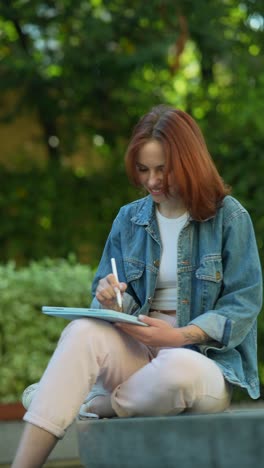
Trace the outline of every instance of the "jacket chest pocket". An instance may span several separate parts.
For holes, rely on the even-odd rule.
[[[223,272],[222,259],[220,255],[209,255],[204,257],[203,257],[200,265],[196,271],[195,275],[197,283],[197,290],[202,307],[203,311],[209,310],[214,308],[216,302],[221,292],[223,281]]]
[[[131,258],[124,258],[124,267],[128,285],[128,293],[132,294],[136,300],[138,300],[142,304],[144,300],[145,290],[146,287],[145,282],[145,274],[144,276],[145,268],[145,263],[139,260]]]

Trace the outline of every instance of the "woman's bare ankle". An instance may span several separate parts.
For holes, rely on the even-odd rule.
[[[47,459],[49,455],[55,446],[58,440],[54,435],[39,427],[31,424],[30,423],[26,423],[13,464],[12,463],[11,468],[39,468],[43,466]]]

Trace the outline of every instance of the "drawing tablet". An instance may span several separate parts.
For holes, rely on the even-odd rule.
[[[70,320],[87,317],[105,320],[111,322],[123,322],[141,326],[149,326],[142,322],[135,316],[134,316],[108,309],[99,309],[85,308],[67,307],[43,306],[42,311],[44,314],[53,316],[60,317]]]

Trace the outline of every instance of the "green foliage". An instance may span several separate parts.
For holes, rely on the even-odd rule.
[[[54,2],[47,0],[8,0],[0,3],[1,56],[0,87],[2,97],[10,91],[18,97],[11,109],[1,108],[1,119],[8,122],[28,108],[32,110],[41,124],[43,132],[43,141],[53,161],[58,160],[76,150],[77,136],[84,133],[93,138],[95,134],[101,135],[110,148],[116,148],[121,138],[127,137],[135,120],[155,103],[167,101],[190,110],[199,119],[210,119],[211,126],[215,124],[216,114],[231,115],[231,108],[227,105],[230,99],[250,104],[252,91],[262,89],[256,84],[263,79],[263,2],[248,0],[239,3],[235,0],[207,0],[204,8],[195,0],[174,0],[143,2],[137,0],[129,3],[125,0],[61,0]],[[190,44],[194,52],[191,62],[185,62]],[[116,161],[119,155],[113,150],[111,157]],[[59,139],[55,145],[52,136]],[[261,111],[257,118],[260,123]]]
[[[45,316],[41,311],[41,306],[46,305],[88,307],[91,301],[91,284],[94,272],[91,268],[77,263],[73,255],[66,259],[47,259],[37,262],[32,262],[26,267],[17,269],[12,262],[0,265],[0,332],[1,374],[0,400],[4,402],[17,401],[26,386],[39,380],[55,347],[60,334],[62,330],[68,322],[63,319]]]
[[[20,91],[17,102],[9,114],[2,115],[3,120],[12,118],[19,108],[20,113],[25,109],[30,109],[35,112],[43,128],[43,140],[52,158],[59,158],[59,153],[68,154],[74,149],[77,134],[85,132],[94,136],[94,127],[112,145],[117,139],[118,134],[126,134],[131,124],[131,115],[136,117],[147,103],[148,107],[152,104],[154,96],[151,88],[145,88],[143,97],[137,94],[142,91],[141,69],[150,63],[159,69],[166,68],[167,49],[177,36],[178,17],[171,14],[174,9],[173,1],[161,6],[159,0],[150,3],[135,1],[131,6],[124,0],[107,1],[61,0],[56,2],[42,1],[9,0],[0,4],[0,24],[2,28],[0,54],[2,61],[0,88],[2,92],[13,90]],[[58,149],[49,144],[49,138],[52,134],[58,136],[61,143]]]
[[[128,185],[122,166],[123,155],[134,122],[154,104],[164,102],[185,109],[196,118],[204,133],[211,153],[223,178],[233,187],[233,192],[249,211],[253,219],[262,263],[264,266],[263,159],[264,43],[264,2],[249,0],[206,0],[206,7],[196,0],[154,0],[150,2],[118,0],[7,0],[0,3],[0,123],[10,122],[30,110],[41,125],[43,142],[52,163],[43,171],[25,170],[23,148],[15,158],[24,170],[23,174],[0,171],[1,262],[15,259],[20,265],[45,257],[65,257],[73,251],[79,261],[92,265],[97,264],[112,221],[120,206],[138,197],[138,193]],[[89,144],[85,161],[80,162],[73,175],[62,168],[69,163],[69,156],[79,150],[78,143],[80,135],[86,137]],[[260,371],[264,383],[264,318],[262,313],[259,321]],[[92,174],[89,170],[90,150],[97,155],[101,169]],[[15,98],[14,104],[7,107],[6,95]],[[32,166],[38,166],[38,155]],[[16,167],[16,162],[9,161],[12,168]]]
[[[110,171],[101,172],[96,175],[79,177],[68,171],[62,171],[53,175],[48,170],[42,171],[35,170],[22,174],[4,171],[0,172],[0,184],[1,188],[0,203],[1,228],[0,235],[1,244],[0,261],[7,262],[10,258],[15,259],[17,263],[23,264],[33,259],[40,259],[46,256],[53,257],[66,257],[70,251],[77,255],[78,260],[95,266],[98,262],[111,224],[121,205],[135,198],[139,194],[129,185],[123,169],[118,168]]]

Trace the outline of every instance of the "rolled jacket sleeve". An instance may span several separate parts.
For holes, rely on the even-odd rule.
[[[260,263],[254,231],[250,217],[246,210],[238,210],[224,220],[223,231],[223,248],[222,252],[223,272],[223,285],[222,290],[213,310],[209,310],[189,322],[199,327],[214,340],[221,344],[226,349],[234,348],[243,342],[243,341],[252,328],[260,311],[262,304],[262,276]]]

